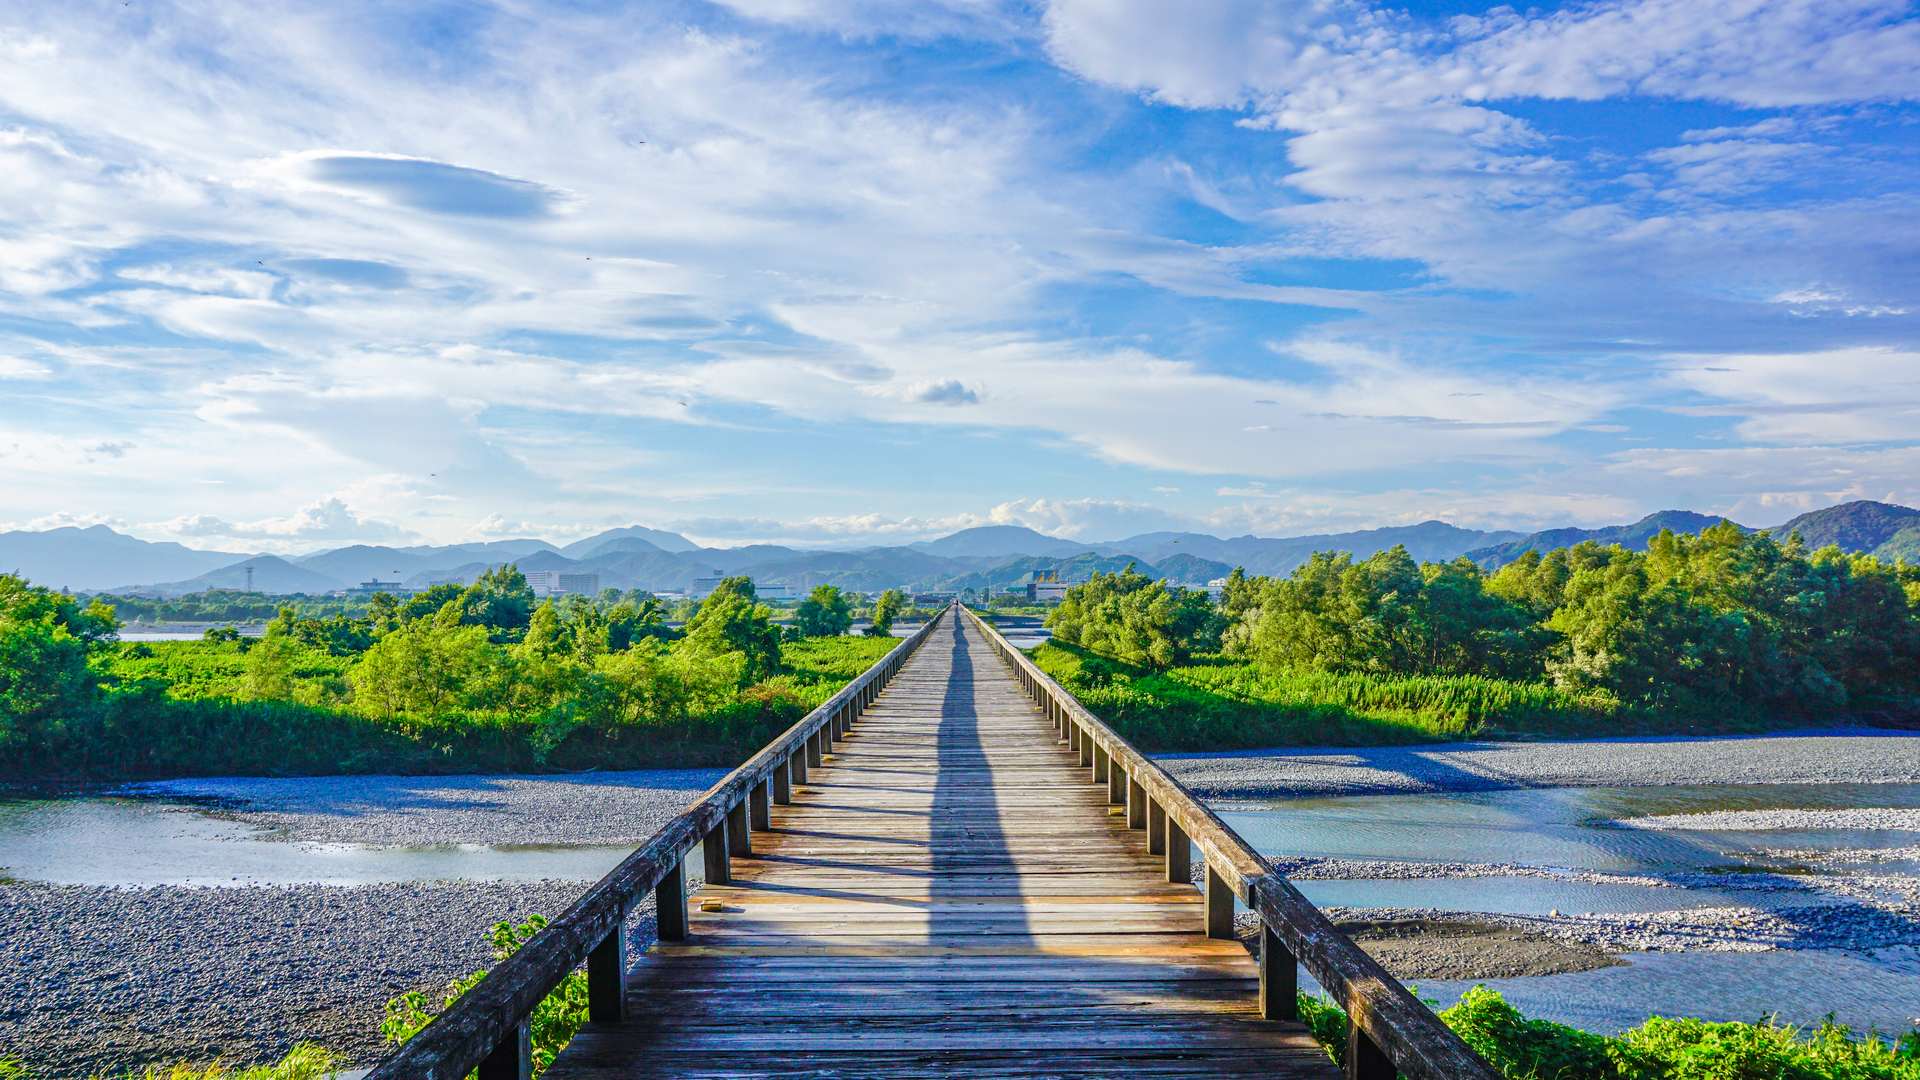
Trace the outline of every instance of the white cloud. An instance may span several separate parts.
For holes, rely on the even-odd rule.
[[[390,522],[359,515],[338,498],[327,498],[303,507],[286,517],[236,523],[208,514],[186,515],[166,521],[144,524],[141,528],[176,538],[258,541],[273,551],[309,550],[318,543],[349,542],[375,543],[416,538],[411,532]]]

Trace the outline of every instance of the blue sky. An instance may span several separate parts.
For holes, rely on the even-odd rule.
[[[89,2],[8,5],[0,26],[0,522],[14,528],[104,522],[151,539],[254,550],[585,534],[632,522],[677,529],[705,542],[862,546],[1006,522],[1091,541],[1162,529],[1284,536],[1440,519],[1492,529],[1620,522],[1663,507],[1719,512],[1758,526],[1855,497],[1920,503],[1920,18],[1909,4],[1863,0],[1612,0],[1517,10],[1458,0],[1396,8],[1339,0],[602,3]]]

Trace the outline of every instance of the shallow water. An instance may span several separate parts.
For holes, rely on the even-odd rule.
[[[1282,800],[1224,805],[1220,815],[1268,857],[1513,864],[1550,870],[1650,876],[1719,873],[1735,884],[1745,870],[1787,871],[1812,881],[1829,874],[1867,869],[1876,874],[1912,874],[1912,861],[1836,864],[1819,861],[1817,853],[1915,847],[1920,835],[1902,830],[1641,830],[1613,824],[1626,818],[1732,810],[1906,808],[1920,806],[1920,790],[1912,785],[1745,785],[1638,788],[1576,788]],[[1785,1023],[1813,1024],[1829,1011],[1860,1030],[1902,1031],[1920,1021],[1920,950],[1905,946],[1872,951],[1786,950],[1752,953],[1694,951],[1627,954],[1628,965],[1565,975],[1493,980],[1435,981],[1420,984],[1419,995],[1449,1007],[1482,982],[1527,1014],[1598,1032],[1618,1033],[1656,1015],[1750,1021],[1775,1013]],[[1296,881],[1303,894],[1322,907],[1387,907],[1534,915],[1645,912],[1721,906],[1772,908],[1852,903],[1809,891],[1699,887],[1678,888],[1525,877]]]
[[[197,808],[130,799],[106,798],[67,800],[11,800],[0,802],[0,872],[21,881],[130,887],[160,885],[225,886],[312,884],[343,885],[442,880],[500,881],[597,880],[633,850],[631,846],[435,845],[400,847],[282,841],[269,831],[214,816]]]
[[[1750,785],[1626,788],[1565,788],[1437,794],[1333,797],[1234,803],[1220,807],[1221,816],[1260,851],[1270,856],[1423,862],[1509,863],[1566,870],[1629,874],[1736,871],[1746,869],[1810,873],[1822,868],[1800,858],[1769,853],[1783,851],[1883,850],[1920,844],[1920,834],[1894,830],[1823,829],[1730,831],[1620,829],[1615,820],[1726,810],[1890,808],[1920,808],[1920,789],[1913,785],[1845,785]],[[1880,863],[1885,872],[1903,872],[1894,864]]]

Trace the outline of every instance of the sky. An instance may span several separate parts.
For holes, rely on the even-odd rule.
[[[1283,536],[1442,520],[1480,529],[1612,524],[1670,507],[1725,514],[1756,527],[1849,499],[1920,502],[1920,12],[1887,0],[1605,0],[1518,9],[1460,0],[1391,7],[1358,0],[723,0],[713,3],[6,0],[0,27],[0,526],[105,524],[151,540],[269,552],[538,536],[560,541],[639,522],[709,543],[848,547],[909,542],[980,524],[1018,524],[1090,542],[1164,529]]]

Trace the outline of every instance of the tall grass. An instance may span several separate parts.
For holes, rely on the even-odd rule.
[[[1277,672],[1249,663],[1215,661],[1154,672],[1098,656],[1082,648],[1057,642],[1044,644],[1029,653],[1038,664],[1129,740],[1151,751],[1209,751],[1292,745],[1397,745],[1486,736],[1580,736],[1645,726],[1648,720],[1604,695],[1578,694],[1541,683],[1517,683],[1478,676],[1394,678],[1322,672]]]

